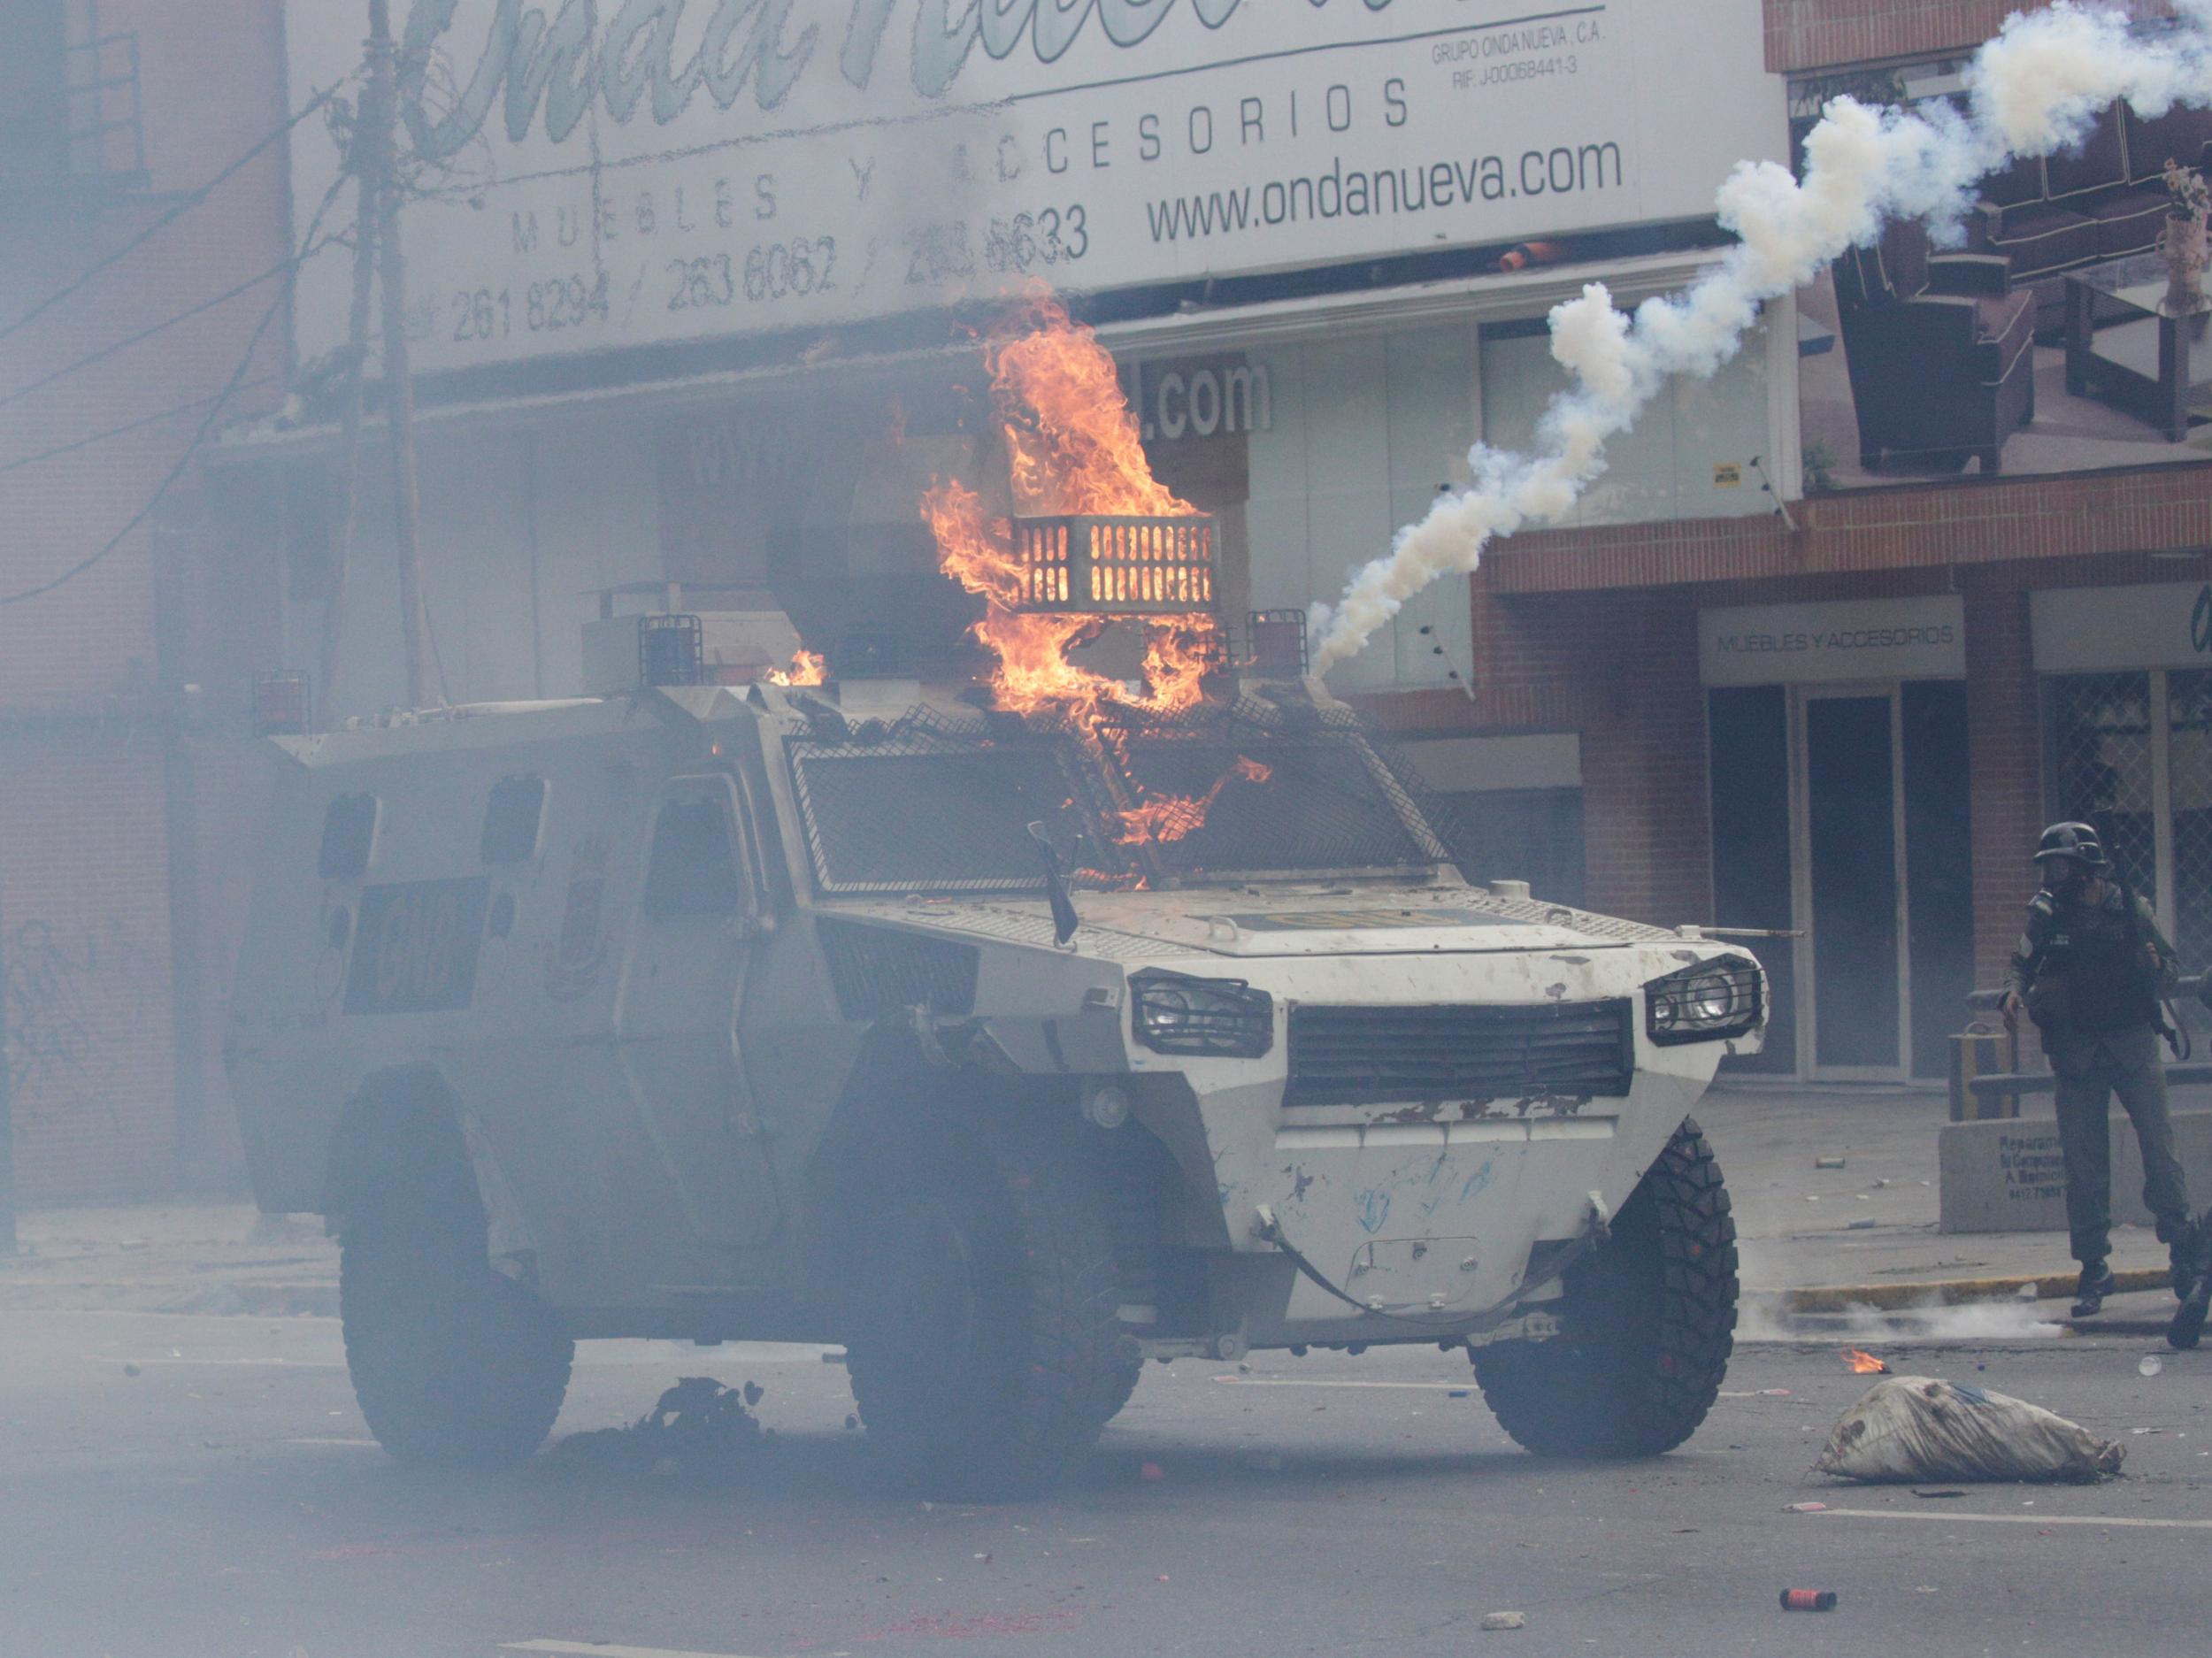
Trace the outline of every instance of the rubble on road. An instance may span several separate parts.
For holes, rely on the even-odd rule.
[[[707,1473],[723,1470],[755,1455],[771,1436],[749,1409],[763,1397],[764,1389],[749,1380],[740,1389],[730,1388],[709,1377],[681,1378],[661,1395],[652,1410],[626,1428],[599,1430],[569,1436],[554,1446],[551,1455],[562,1460],[620,1463],[659,1473]]]

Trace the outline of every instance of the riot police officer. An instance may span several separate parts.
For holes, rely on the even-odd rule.
[[[2158,1039],[2166,1024],[2161,1002],[2177,976],[2175,953],[2160,933],[2149,906],[2118,877],[2092,825],[2062,822],[2045,830],[2034,857],[2044,885],[2028,906],[2027,925],[2009,964],[2004,1014],[2009,1026],[2024,1009],[2038,1025],[2056,1078],[2056,1102],[2072,1253],[2081,1266],[2073,1316],[2092,1316],[2116,1286],[2107,1263],[2110,1226],[2109,1100],[2116,1091],[2136,1127],[2146,1173],[2145,1200],[2170,1250],[2176,1293],[2186,1298],[2201,1271],[2199,1227],[2192,1219],[2184,1171],[2175,1152]]]

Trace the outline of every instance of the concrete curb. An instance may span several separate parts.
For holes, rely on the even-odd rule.
[[[2078,1275],[2066,1273],[1899,1282],[1876,1285],[1801,1287],[1778,1292],[1776,1303],[1784,1313],[1842,1313],[1859,1309],[1898,1310],[2019,1298],[2024,1287],[2033,1286],[2037,1300],[2070,1297]],[[2130,1268],[2114,1271],[2118,1293],[2162,1289],[2170,1284],[2170,1271],[2163,1268]]]

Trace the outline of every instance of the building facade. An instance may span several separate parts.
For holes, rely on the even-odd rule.
[[[219,1071],[221,976],[206,971],[250,861],[223,851],[245,828],[225,818],[245,710],[242,685],[214,664],[252,660],[249,620],[258,585],[242,572],[197,464],[153,503],[227,382],[242,381],[227,412],[252,413],[281,397],[288,357],[280,265],[287,256],[286,155],[274,142],[196,202],[214,172],[274,134],[285,118],[280,9],[270,0],[184,8],[142,0],[12,0],[0,12],[0,1000],[18,1179],[26,1199],[163,1193],[231,1167],[237,1154]]]
[[[1835,92],[1910,103],[1957,96],[1961,62],[2010,8],[1965,0],[1632,0],[1535,21],[1507,4],[1327,4],[1263,15],[1255,0],[977,8],[948,21],[929,7],[403,4],[409,282],[432,684],[454,703],[606,689],[608,625],[639,609],[706,614],[723,672],[755,674],[803,641],[849,679],[912,672],[915,641],[956,635],[969,603],[938,572],[918,499],[947,475],[997,489],[973,329],[1039,282],[1065,292],[1114,354],[1158,476],[1219,523],[1228,613],[1304,610],[1469,473],[1471,446],[1525,446],[1559,379],[1543,319],[1594,280],[1625,304],[1691,282],[1724,245],[1711,193],[1738,159],[1784,161]],[[1907,234],[1773,303],[1719,375],[1669,388],[1566,523],[1518,535],[1421,595],[1330,680],[1394,732],[1463,816],[1458,855],[1470,873],[1652,922],[1753,928],[1778,990],[1768,1072],[1837,1081],[1939,1075],[1965,990],[1998,971],[2033,879],[2025,855],[2046,817],[2093,817],[2193,962],[2212,953],[2212,514],[2188,399],[2099,365],[2141,365],[2135,259],[2156,228],[2151,173],[2208,133],[2115,108],[2081,153],[2014,169],[1985,188],[1970,247],[2005,272],[1901,380],[1893,330],[1928,316],[1941,265]],[[233,1166],[218,1050],[262,773],[247,714],[257,672],[305,671],[320,720],[371,718],[404,700],[388,456],[373,389],[350,534],[340,423],[349,309],[343,252],[300,264],[280,323],[246,354],[273,288],[250,282],[351,212],[331,125],[313,119],[0,345],[9,594],[67,572],[150,498],[244,356],[243,388],[191,472],[88,570],[0,613],[0,948],[20,1175],[33,1197],[153,1191]],[[187,20],[121,0],[12,7],[17,88],[1,329],[140,232],[360,62],[351,8],[249,0]],[[86,69],[134,42],[134,78]]]
[[[1626,752],[1608,777],[1586,766],[1582,800],[1590,901],[1663,922],[1690,918],[1802,935],[1755,944],[1777,986],[1776,1031],[1755,1069],[1835,1081],[1941,1077],[1970,987],[1997,982],[2036,881],[2028,857],[2040,825],[2057,817],[2094,821],[2193,968],[2211,957],[2212,868],[2204,845],[2203,674],[2212,657],[2212,588],[2203,428],[2158,385],[2156,299],[2167,279],[2154,244],[2165,201],[2156,177],[2169,156],[2200,164],[2212,129],[2201,111],[2147,121],[2121,105],[2102,112],[2082,151],[2019,165],[1983,184],[1966,247],[2004,261],[2006,281],[1972,303],[1970,373],[1924,349],[1886,379],[1884,332],[1927,305],[1927,249],[1894,232],[1797,296],[1802,495],[1782,513],[1697,523],[1617,523],[1546,529],[1500,547],[1473,582],[1479,727],[1562,730]],[[1789,84],[1793,138],[1838,91],[1903,104],[1957,96],[1962,61],[2001,20],[1991,6],[1814,3],[1768,6],[1768,67]],[[1906,400],[1952,426],[1914,441],[1899,425]],[[1438,698],[1411,725],[1464,716]],[[2154,37],[2162,8],[2143,7],[2138,22]]]

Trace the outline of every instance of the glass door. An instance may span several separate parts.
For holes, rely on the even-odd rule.
[[[1796,694],[1794,823],[1797,915],[1805,936],[1798,943],[1798,1040],[1806,1075],[1823,1080],[1896,1080],[1907,1076],[1909,1038],[1903,855],[1901,710],[1896,686],[1876,687],[1801,687]]]

